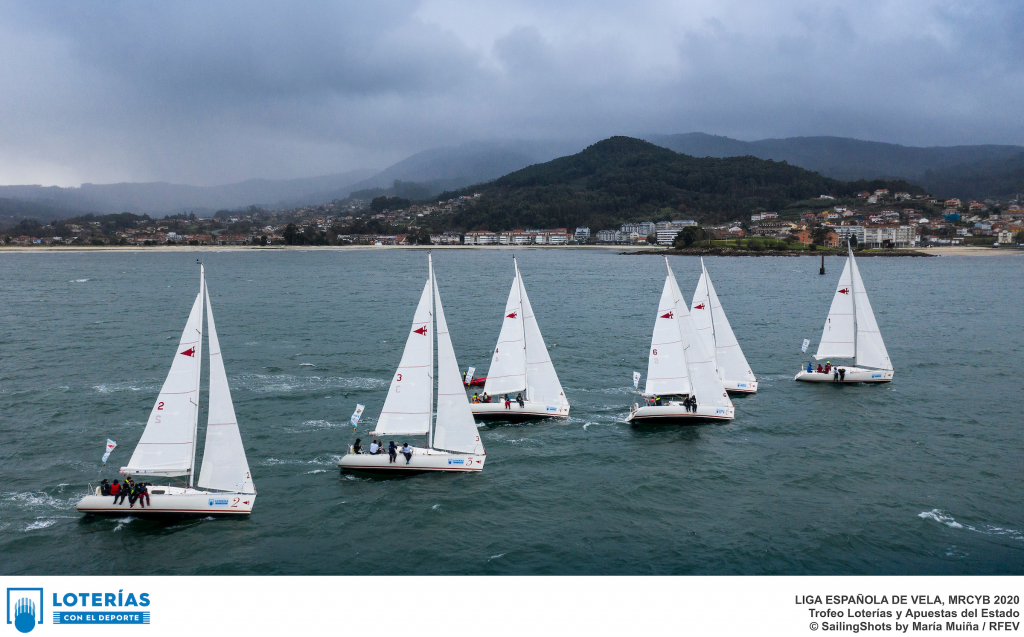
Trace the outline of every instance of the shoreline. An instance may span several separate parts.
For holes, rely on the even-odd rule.
[[[283,245],[273,246],[173,246],[161,245],[157,246],[0,246],[0,253],[125,252],[193,252],[202,251],[225,252],[254,251],[334,251],[357,250],[518,250],[529,249],[552,250],[615,250],[624,255],[647,255],[757,257],[846,256],[845,251],[815,251],[767,250],[759,251],[728,249],[695,249],[679,250],[641,246],[607,245],[489,245],[485,246],[469,245],[403,245],[287,246]],[[996,248],[985,246],[953,246],[949,247],[931,247],[855,252],[857,257],[904,257],[1024,255],[1024,249],[1016,246]]]

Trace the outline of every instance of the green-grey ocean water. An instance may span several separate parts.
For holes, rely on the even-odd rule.
[[[1024,283],[1021,257],[873,258],[858,262],[896,371],[894,383],[878,386],[807,385],[791,380],[805,357],[798,350],[804,337],[816,346],[843,262],[826,258],[827,276],[818,276],[816,258],[711,258],[706,263],[745,354],[761,383],[757,396],[735,397],[737,416],[732,424],[632,428],[622,422],[633,399],[631,373],[646,372],[646,353],[665,272],[662,258],[595,250],[522,250],[516,253],[550,353],[573,408],[569,422],[482,426],[488,458],[483,474],[376,479],[341,475],[334,463],[353,438],[348,419],[357,402],[367,405],[362,431],[373,425],[385,398],[426,274],[426,252],[416,250],[40,253],[0,253],[0,572],[9,574],[353,574],[1014,573],[1024,573],[1024,531],[1021,378]],[[129,459],[167,370],[198,285],[197,256],[205,262],[225,363],[258,496],[251,519],[167,522],[83,517],[73,507],[88,483],[97,481],[105,439],[119,442],[104,477]],[[509,250],[435,250],[436,271],[459,363],[486,372],[513,272]],[[698,258],[671,257],[670,261],[687,298],[701,271]]]

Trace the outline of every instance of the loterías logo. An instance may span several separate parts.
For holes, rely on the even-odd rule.
[[[7,588],[7,624],[13,624],[20,633],[30,633],[37,624],[41,624],[43,620],[43,588]]]
[[[116,591],[52,593],[52,623],[66,625],[95,625],[99,624],[150,625],[150,594],[145,592],[140,593],[120,589]],[[20,633],[28,633],[44,621],[44,593],[42,588],[7,588],[7,624],[13,624]]]

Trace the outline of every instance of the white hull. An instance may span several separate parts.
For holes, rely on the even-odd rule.
[[[723,380],[722,382],[725,389],[728,393],[756,393],[758,388],[758,381],[741,381]]]
[[[633,409],[625,421],[632,424],[652,424],[656,423],[675,424],[695,424],[712,421],[728,421],[734,418],[735,407],[698,406],[697,412],[689,412],[682,404],[673,404],[658,406],[639,406],[634,404]]]
[[[503,401],[496,401],[491,403],[471,403],[470,406],[475,418],[479,420],[493,420],[516,421],[532,420],[548,418],[568,418],[570,405],[550,405],[526,401],[522,407],[515,401],[510,402],[510,406],[507,410]]]
[[[343,470],[405,473],[428,472],[481,472],[486,459],[486,454],[477,455],[473,454],[453,453],[432,449],[413,447],[413,453],[409,462],[400,451],[394,463],[390,462],[390,458],[387,452],[374,455],[366,453],[354,454],[350,448],[348,453],[339,460],[338,466]]]
[[[845,371],[844,380],[835,382],[832,370],[827,374],[814,371],[808,372],[804,368],[795,377],[796,381],[830,383],[838,382],[845,383],[882,383],[891,381],[895,370],[881,370],[842,366]]]
[[[85,514],[119,516],[186,517],[224,516],[228,517],[249,515],[253,508],[256,494],[210,492],[167,486],[150,486],[149,504],[143,508],[137,500],[134,507],[130,506],[128,497],[114,505],[114,496],[87,495],[77,504],[77,510]]]

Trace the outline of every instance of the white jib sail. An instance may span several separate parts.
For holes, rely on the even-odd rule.
[[[474,454],[483,454],[484,450],[464,387],[445,318],[435,279],[434,289],[436,312],[438,352],[438,380],[437,411],[432,443],[432,448],[450,451]]]
[[[851,268],[854,293],[854,304],[856,311],[856,364],[868,367],[889,370],[893,368],[875,318],[855,260],[851,251],[849,261]]]
[[[690,393],[696,398],[698,405],[710,405],[718,407],[731,407],[732,403],[719,377],[718,372],[699,335],[688,310],[688,305],[680,290],[666,258],[666,266],[669,272],[668,276],[676,309],[675,315],[678,323],[690,386]]]
[[[705,347],[721,375],[722,370],[717,359],[716,334],[712,314],[707,272],[703,270],[692,299],[691,308],[691,317]]]
[[[208,331],[210,366],[208,417],[205,446],[197,485],[201,488],[246,493],[255,493],[255,491],[234,410],[209,296],[208,288],[205,295]]]
[[[706,282],[707,293],[710,305],[711,318],[714,332],[714,346],[715,350],[714,361],[719,370],[719,376],[724,380],[738,381],[743,380],[753,382],[757,380],[750,368],[728,320],[706,268],[701,258],[702,266],[702,280]],[[697,310],[691,313],[696,324]],[[697,304],[695,300],[692,304],[695,308]]]
[[[815,358],[819,359],[828,358],[854,358],[855,352],[854,304],[851,273],[851,262],[849,257],[840,277]]]
[[[648,396],[690,393],[690,385],[678,321],[676,321],[676,305],[673,297],[670,278],[666,277],[657,313],[649,354],[649,363],[644,394]]]
[[[157,398],[144,431],[127,466],[121,468],[121,472],[127,474],[145,474],[163,476],[178,476],[191,474],[193,468],[199,403],[200,372],[202,352],[202,320],[204,280],[204,273],[201,266],[200,287],[176,351],[170,370]]]
[[[504,312],[502,326],[487,375],[484,390],[486,394],[495,395],[507,392],[518,392],[526,389],[527,381],[526,356],[524,338],[523,310],[518,279],[514,277]]]
[[[526,359],[527,399],[534,402],[555,406],[568,404],[542,336],[525,288],[525,284],[516,264],[516,275],[520,285],[526,348]]]
[[[431,280],[428,276],[418,304],[402,358],[394,376],[382,411],[374,431],[375,435],[426,435],[430,429],[433,388],[433,352]]]

